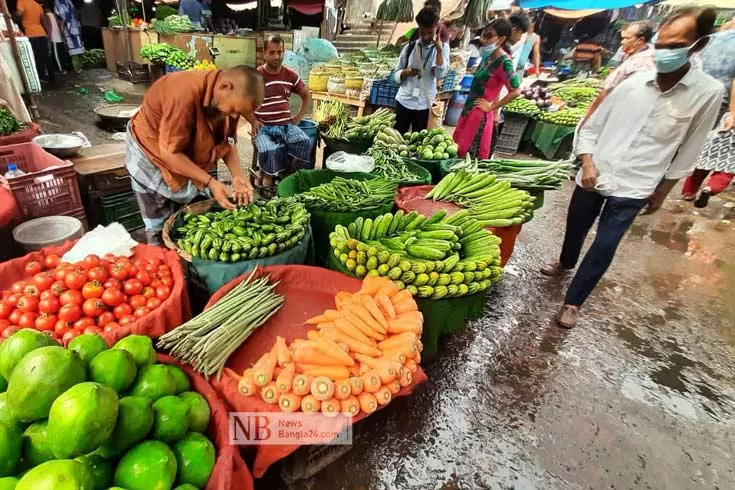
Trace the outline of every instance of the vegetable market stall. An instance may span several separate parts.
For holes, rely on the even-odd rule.
[[[535,148],[541,152],[543,156],[549,159],[564,158],[568,156],[567,151],[563,150],[561,155],[559,152],[566,139],[568,149],[571,150],[571,144],[569,140],[575,134],[575,126],[561,125],[539,120],[532,122],[524,137],[525,139],[533,144]]]
[[[124,30],[120,28],[114,28],[102,27],[102,35],[105,53],[106,65],[107,70],[113,72],[117,72],[117,62],[128,59],[128,54],[126,51],[124,38],[125,34]],[[142,64],[147,63],[139,54],[141,48],[149,44],[155,44],[159,42],[157,33],[152,31],[136,30],[130,29],[130,35],[131,51],[133,55],[132,61]]]

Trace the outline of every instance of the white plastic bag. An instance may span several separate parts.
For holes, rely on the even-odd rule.
[[[129,257],[133,255],[133,250],[138,244],[120,223],[114,222],[107,226],[98,225],[95,229],[87,233],[68,251],[62,256],[62,261],[73,263],[80,261],[89,254],[94,254],[101,256],[111,252],[113,255]]]
[[[337,172],[361,172],[370,173],[374,167],[374,162],[371,156],[351,154],[342,151],[338,151],[328,157],[326,161],[326,167],[330,170]]]

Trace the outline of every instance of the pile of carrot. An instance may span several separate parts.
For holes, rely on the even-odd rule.
[[[251,368],[245,370],[241,376],[229,369],[225,373],[237,380],[239,392],[245,396],[260,396],[266,403],[275,404],[284,412],[322,413],[331,417],[342,413],[348,416],[355,416],[362,412],[369,413],[386,404],[404,387],[410,385],[420,362],[423,317],[410,293],[406,290],[399,290],[391,280],[378,276],[366,276],[358,293],[339,292],[335,297],[335,308],[307,320],[315,329],[308,332],[306,339],[296,339],[289,346],[283,337],[278,337],[271,350],[263,355]]]

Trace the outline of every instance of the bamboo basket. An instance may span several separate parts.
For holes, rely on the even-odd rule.
[[[178,255],[184,260],[188,262],[192,262],[192,255],[182,250],[177,246],[172,237],[174,224],[178,216],[182,213],[188,212],[197,215],[206,213],[214,206],[216,201],[213,198],[205,201],[201,201],[183,206],[182,208],[172,215],[165,221],[162,232],[162,238],[166,247],[177,252]]]

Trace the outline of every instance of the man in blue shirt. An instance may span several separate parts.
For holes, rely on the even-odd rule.
[[[198,27],[201,27],[202,14],[203,6],[198,0],[181,0],[179,6],[179,15],[187,16],[192,23],[193,24]]]
[[[419,32],[419,40],[408,43],[401,51],[395,74],[395,80],[400,86],[396,98],[396,118],[395,129],[402,133],[419,131],[427,128],[430,109],[436,97],[437,89],[437,80],[442,78],[447,74],[449,62],[449,46],[443,43],[437,32],[437,28],[439,21],[439,14],[435,9],[424,7],[416,16]]]

